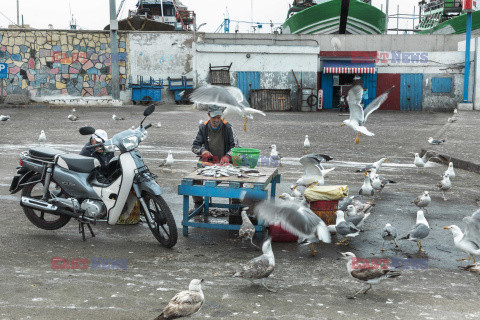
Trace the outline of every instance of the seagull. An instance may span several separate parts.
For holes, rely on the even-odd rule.
[[[270,158],[275,161],[278,161],[279,163],[280,166],[281,164],[281,157],[276,148],[276,146],[277,145],[273,144],[271,146]]]
[[[371,207],[365,212],[357,212],[354,206],[352,205],[348,205],[346,211],[347,215],[346,217],[346,221],[349,222],[353,223],[357,228],[362,228],[365,221],[370,215],[371,213],[370,211],[373,206],[369,206]]]
[[[442,181],[437,184],[436,187],[442,191],[444,201],[447,201],[445,194],[445,192],[449,190],[450,189],[452,185],[450,180],[449,177],[449,173],[447,172],[445,173],[444,173]]]
[[[439,145],[447,141],[444,139],[433,139],[433,137],[429,137],[428,140],[427,140],[429,144],[435,145]]]
[[[352,204],[354,197],[355,196],[349,196],[351,197],[346,197],[340,200],[339,199],[338,206],[338,210],[340,210],[345,211],[348,205]]]
[[[360,230],[352,223],[345,220],[345,216],[343,211],[339,210],[336,213],[336,223],[335,225],[336,233],[342,236],[344,239],[340,240],[337,244],[341,244],[348,240],[350,237],[350,239],[359,235]],[[345,245],[349,245],[349,242],[346,244]]]
[[[70,114],[67,116],[67,120],[68,119],[73,122],[73,121],[77,121],[79,118],[80,117],[74,114]]]
[[[262,250],[263,254],[260,256],[251,260],[246,264],[242,266],[242,269],[234,274],[233,277],[240,277],[248,279],[253,283],[253,279],[261,279],[261,285],[265,287],[268,291],[277,292],[269,288],[265,285],[265,279],[274,271],[275,267],[275,262],[274,255],[272,250],[271,241],[271,236],[262,244]]]
[[[449,174],[449,178],[450,180],[454,179],[456,175],[455,176],[455,172],[453,166],[453,162],[450,162],[448,167],[446,171],[444,173],[442,177],[447,173]]]
[[[355,299],[358,294],[362,293],[366,294],[368,290],[372,289],[372,284],[379,284],[383,279],[394,278],[402,275],[398,272],[386,267],[376,264],[377,265],[371,264],[366,267],[359,265],[356,257],[354,253],[348,252],[344,253],[340,253],[343,255],[343,259],[347,260],[347,270],[350,276],[369,285],[369,288],[363,288],[366,286],[362,285],[362,289],[357,292],[352,296],[347,297],[350,299]]]
[[[336,168],[326,169],[320,163],[325,162],[332,160],[333,158],[327,155],[317,154],[310,154],[301,157],[299,161],[303,165],[305,171],[301,178],[296,181],[296,185],[309,186],[313,184],[322,185],[324,184],[324,176]]]
[[[369,115],[378,109],[387,99],[389,92],[395,87],[392,87],[374,100],[367,106],[364,110],[361,104],[362,100],[363,92],[363,87],[360,85],[355,85],[348,91],[347,99],[350,111],[350,119],[344,120],[341,126],[345,125],[357,132],[357,137],[355,141],[355,145],[359,143],[359,139],[362,134],[369,136],[374,136],[374,133],[370,132],[365,126],[367,120]]]
[[[385,157],[371,164],[367,165],[363,168],[356,171],[357,172],[362,172],[374,170],[375,172],[378,171],[383,164],[384,162],[388,162],[388,158],[386,157]]]
[[[123,117],[118,117],[117,115],[113,114],[112,117],[113,120],[117,121],[121,120],[125,120],[125,118]]]
[[[201,288],[201,284],[204,280],[194,279],[190,282],[188,290],[177,293],[170,301],[163,311],[155,320],[168,319],[172,319],[189,316],[199,311],[204,303],[205,300],[203,292]]]
[[[383,227],[382,234],[383,242],[381,251],[387,251],[384,249],[384,245],[385,241],[389,241],[393,240],[395,243],[396,248],[398,248],[399,247],[397,243],[396,244],[397,235],[398,237],[397,229],[394,227],[389,223],[387,223],[384,228]]]
[[[418,210],[417,213],[416,225],[412,228],[408,234],[400,239],[400,240],[404,240],[415,241],[419,250],[423,252],[426,251],[422,249],[421,240],[425,238],[429,235],[430,228],[428,223],[424,216],[424,214],[422,210]]]
[[[309,153],[308,152],[309,147],[310,149],[310,142],[308,138],[308,135],[306,135],[305,138],[304,143],[303,145],[305,150],[305,154]]]
[[[161,123],[162,122],[159,122],[155,124],[155,127],[160,128],[162,126]]]
[[[302,196],[301,195],[298,197],[293,196],[287,193],[282,193],[279,197],[280,199],[290,201],[295,201],[299,203],[303,206],[307,208],[309,208],[309,205],[306,199]]]
[[[431,198],[429,194],[429,191],[424,191],[423,194],[418,196],[412,203],[414,204],[421,209],[425,210],[425,211],[428,215],[428,211],[426,208],[430,203],[431,202]]]
[[[414,153],[415,157],[414,161],[414,165],[418,168],[424,168],[427,162],[431,159],[437,157],[437,154],[431,151],[427,151],[423,156],[423,157],[420,158],[419,153]]]
[[[223,87],[219,86],[204,86],[196,89],[189,97],[190,101],[203,104],[213,104],[227,108],[226,113],[230,111],[234,112],[240,115],[244,118],[244,130],[247,131],[247,126],[248,119],[253,119],[253,114],[260,114],[264,116],[267,115],[263,112],[250,107],[250,105],[239,88],[228,86]]]
[[[462,268],[464,270],[479,274],[480,274],[480,262],[478,262],[472,265],[462,266],[459,268]]]
[[[392,180],[387,179],[377,174],[374,174],[373,177],[372,181],[371,179],[371,184],[374,190],[379,192],[380,193],[387,184],[395,184],[396,182]]]
[[[11,117],[8,115],[0,115],[0,121],[6,121],[10,120]]]
[[[47,142],[46,141],[46,136],[44,130],[41,130],[41,132],[39,136],[38,141],[40,144],[43,143]]]
[[[362,203],[362,202],[355,199],[353,199],[351,204],[354,206],[357,212],[364,212],[368,210],[370,206],[371,207],[372,207],[376,205],[373,201],[369,201],[365,203]]]
[[[446,226],[444,229],[451,229],[454,239],[454,243],[457,248],[466,253],[470,256],[467,258],[456,260],[461,261],[473,259],[474,264],[476,263],[474,255],[480,256],[480,210],[478,210],[470,216],[463,218],[463,222],[464,222],[466,226],[464,234],[459,227],[455,225]]]
[[[286,200],[276,204],[270,202],[264,201],[254,208],[259,220],[261,220],[268,224],[279,225],[285,230],[299,237],[298,242],[310,245],[311,255],[314,256],[316,252],[314,249],[313,243],[321,241],[327,243],[331,243],[331,237],[327,227],[323,220],[319,217],[311,210],[300,203],[296,201],[290,201]]]
[[[167,158],[158,166],[162,167],[161,171],[163,172],[163,168],[167,166],[168,166],[171,172],[173,172],[172,165],[174,164],[174,160],[173,155],[171,150],[169,150]]]
[[[249,207],[244,207],[241,212],[242,222],[242,224],[239,230],[239,236],[242,240],[242,248],[245,239],[249,239],[251,243],[255,248],[260,249],[258,246],[253,243],[253,237],[255,234],[255,228],[251,221],[250,220],[247,214],[247,209],[248,211]]]
[[[297,198],[302,197],[302,193],[299,191],[297,189],[298,186],[296,185],[292,185],[290,186],[291,192],[291,196],[294,196],[292,197]]]
[[[457,122],[458,119],[454,117],[451,117],[447,119],[448,124],[449,123],[452,123]]]
[[[374,195],[374,190],[371,184],[371,181],[369,175],[366,173],[364,173],[364,182],[362,186],[359,191],[359,193],[361,196],[361,200],[363,203],[363,196],[370,196],[370,197]]]

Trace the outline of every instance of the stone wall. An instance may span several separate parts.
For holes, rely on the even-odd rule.
[[[32,30],[0,30],[0,62],[8,63],[8,76],[4,94],[23,93],[38,97],[56,95],[89,96],[102,96],[109,95],[111,91],[110,80],[110,68],[111,64],[109,42],[109,32],[93,31]],[[127,75],[127,34],[119,33],[119,40],[120,82],[121,90],[125,90]]]

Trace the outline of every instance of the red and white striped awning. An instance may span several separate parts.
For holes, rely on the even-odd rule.
[[[323,73],[342,74],[376,74],[375,63],[353,63],[350,61],[325,61],[324,66]]]

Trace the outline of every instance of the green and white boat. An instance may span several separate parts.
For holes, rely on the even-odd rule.
[[[462,0],[436,0],[428,2],[424,0],[419,3],[421,7],[421,17],[420,22],[415,31],[417,34],[461,34],[466,33],[467,15],[466,13],[462,13]],[[480,33],[480,11],[474,11],[472,14],[472,33],[476,34]]]
[[[341,11],[342,0],[295,0],[288,12],[287,18],[283,25],[283,32],[293,34],[338,34],[340,29]],[[371,5],[371,0],[350,0],[346,25],[346,34],[380,34],[384,33],[385,27],[385,14],[377,8]]]

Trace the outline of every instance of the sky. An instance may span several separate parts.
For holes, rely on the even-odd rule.
[[[233,33],[237,25],[241,32],[252,32],[251,24],[234,21],[251,21],[253,15],[253,21],[262,23],[262,32],[271,32],[270,21],[275,23],[274,28],[284,22],[289,6],[294,0],[182,0],[183,4],[197,13],[197,25],[207,23],[199,30],[205,32],[214,32],[222,23],[227,10],[231,20],[230,29]],[[57,29],[68,29],[72,14],[76,20],[79,27],[86,30],[100,30],[109,24],[110,11],[109,6],[110,0],[19,0],[20,24],[23,16],[24,23],[35,29],[46,29],[50,23]],[[10,24],[17,22],[17,0],[0,0],[0,28],[5,28]],[[390,15],[397,13],[397,5],[400,5],[400,13],[413,14],[414,6],[418,15],[418,0],[389,0]],[[121,11],[120,18],[125,18],[128,14],[128,10],[134,10],[137,0],[125,0]],[[412,20],[400,20],[399,27],[412,29]],[[384,12],[387,0],[373,0],[372,4],[380,9],[383,3]],[[390,18],[389,28],[394,28],[397,24],[396,19]],[[116,0],[116,6],[119,7],[121,0]]]

